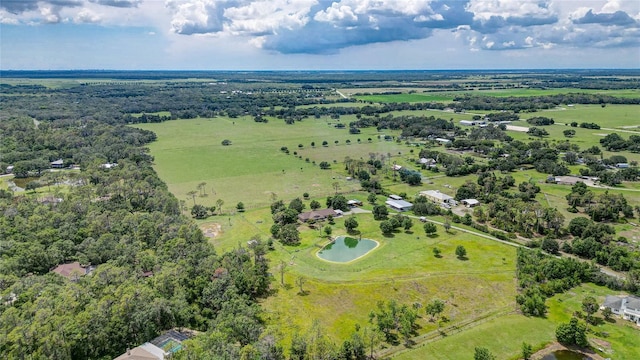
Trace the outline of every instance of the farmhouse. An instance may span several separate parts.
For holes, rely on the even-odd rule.
[[[603,309],[606,308],[610,308],[612,312],[617,315],[620,315],[623,319],[635,322],[640,327],[640,297],[634,296],[623,296],[625,297],[608,295],[605,299],[604,304],[599,308]]]
[[[429,200],[435,203],[439,204],[443,206],[453,206],[458,205],[454,198],[446,194],[442,193],[438,190],[428,190],[426,191],[421,191],[419,194],[426,197]]]
[[[480,202],[476,199],[465,199],[461,200],[461,203],[466,206],[470,208],[470,207],[474,207],[480,204]]]
[[[77,281],[80,277],[88,274],[92,272],[95,268],[94,266],[85,267],[81,266],[79,262],[72,262],[74,263],[63,264],[59,265],[55,268],[51,270],[51,271],[60,275],[72,281]]]
[[[355,207],[361,206],[363,205],[362,201],[357,200],[353,199],[352,200],[348,200],[347,205],[352,208]]]
[[[573,176],[557,176],[553,179],[556,184],[565,185],[574,185],[579,182],[585,182],[581,178]]]
[[[328,208],[329,209],[315,210],[311,211],[302,213],[298,215],[298,219],[303,222],[307,222],[311,220],[317,221],[326,219],[330,216],[334,216],[334,217],[338,215],[335,210]]]
[[[410,210],[413,206],[413,204],[409,202],[402,200],[398,200],[392,199],[391,197],[384,203],[393,209],[397,211],[406,211]]]
[[[175,330],[169,330],[169,331],[140,346],[128,350],[124,353],[113,360],[162,360],[171,358],[173,354],[183,348],[182,342],[192,337],[192,334]]]
[[[392,167],[392,168],[394,171],[398,171],[402,169],[402,166],[400,165],[394,164]]]
[[[485,121],[467,120],[462,120],[458,123],[460,123],[460,125],[469,126],[473,126],[478,125],[483,126],[481,125],[486,125],[486,123]]]
[[[61,159],[56,160],[51,162],[50,163],[51,168],[63,168],[64,166],[64,161]]]
[[[629,168],[629,164],[627,163],[617,163],[616,166],[616,168]]]

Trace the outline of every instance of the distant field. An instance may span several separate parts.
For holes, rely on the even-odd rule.
[[[250,117],[233,119],[221,117],[212,119],[176,120],[157,124],[139,124],[135,126],[154,131],[159,140],[149,145],[152,154],[155,158],[155,169],[178,199],[192,201],[187,192],[196,190],[198,183],[205,182],[206,197],[197,197],[195,201],[209,206],[214,205],[217,199],[222,199],[228,209],[241,201],[250,208],[266,206],[271,203],[272,192],[282,199],[290,200],[307,192],[312,196],[325,196],[333,192],[332,182],[339,181],[342,191],[351,191],[359,189],[359,183],[346,181],[340,164],[346,156],[368,159],[368,154],[378,152],[396,154],[409,151],[407,145],[379,140],[376,129],[364,129],[362,134],[350,135],[346,129],[336,129],[328,119],[307,119],[292,125],[286,125],[283,120],[272,119],[266,124],[255,123]],[[325,160],[332,164],[333,170],[322,170],[316,165]],[[225,138],[233,141],[231,146],[220,145]],[[287,155],[279,149],[285,145],[291,153]],[[302,159],[295,157],[293,152],[298,152]],[[322,146],[323,141],[329,142],[327,147]],[[311,142],[315,142],[315,148],[311,148]],[[350,145],[345,144],[347,140],[351,141]],[[388,131],[383,134],[394,134]]]
[[[636,89],[614,90],[596,90],[567,88],[551,89],[537,89],[519,88],[504,90],[478,90],[419,92],[410,94],[408,92],[416,89],[410,88],[387,90],[385,91],[403,91],[403,94],[388,94],[376,93],[376,89],[365,89],[369,91],[354,89],[349,89],[350,93],[358,93],[371,92],[371,95],[359,95],[354,97],[360,100],[365,101],[384,103],[403,102],[450,102],[456,97],[464,95],[491,96],[496,97],[519,97],[536,96],[553,95],[569,93],[603,94],[625,98],[636,98],[640,97],[640,90]]]

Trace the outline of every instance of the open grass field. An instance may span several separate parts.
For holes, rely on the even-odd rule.
[[[197,189],[198,183],[205,182],[206,197],[197,197],[196,202],[211,206],[219,199],[223,200],[227,209],[241,201],[249,208],[262,207],[271,204],[273,194],[288,201],[307,192],[313,197],[323,197],[333,192],[333,183],[338,181],[342,192],[356,191],[359,187],[358,182],[346,181],[340,163],[347,157],[368,159],[368,153],[390,153],[395,156],[400,152],[408,152],[406,145],[379,140],[376,129],[364,129],[362,134],[350,135],[346,129],[336,129],[328,119],[308,119],[289,126],[281,120],[273,119],[267,124],[257,124],[249,117],[235,119],[225,118],[168,121],[160,124],[139,124],[135,126],[156,132],[159,140],[149,145],[155,160],[155,169],[179,200],[194,201],[187,193]],[[325,160],[332,164],[333,169],[323,171],[316,165]],[[231,146],[220,145],[225,138],[233,141]],[[290,155],[279,150],[282,146],[288,147]],[[322,147],[322,141],[328,141],[328,146]],[[315,141],[315,148],[310,146]],[[293,152],[298,152],[299,159]]]
[[[421,359],[469,359],[473,357],[474,347],[479,346],[486,347],[499,359],[518,359],[521,351],[521,342],[526,342],[538,349],[555,340],[555,328],[561,323],[568,322],[574,312],[581,311],[582,300],[587,296],[594,296],[598,302],[602,303],[606,295],[616,293],[606,288],[591,284],[584,284],[565,293],[557,295],[546,301],[550,311],[546,318],[529,318],[521,315],[511,314],[498,316],[460,333],[450,335],[406,351],[393,358],[398,360]],[[640,358],[640,347],[636,341],[640,336],[640,330],[631,323],[617,318],[614,323],[603,321],[598,325],[590,325],[589,339],[596,349],[600,347],[603,351],[597,351],[605,358],[628,360]],[[593,339],[606,342],[609,346],[597,345]]]
[[[521,88],[488,90],[441,91],[425,92],[422,89],[408,88],[374,89],[345,89],[341,90],[344,94],[371,93],[371,95],[363,95],[353,96],[359,100],[382,103],[405,102],[450,102],[456,97],[464,95],[481,96],[506,97],[520,97],[554,95],[569,93],[605,94],[624,98],[635,98],[640,97],[640,90],[636,89],[610,90],[598,90],[566,88],[550,89],[539,89]],[[383,92],[404,92],[401,94],[383,94]],[[414,93],[409,93],[409,91],[418,91]]]
[[[495,242],[464,233],[454,231],[448,235],[441,227],[436,237],[426,237],[422,229],[422,224],[415,219],[412,233],[397,232],[391,237],[382,236],[378,227],[379,221],[373,221],[371,214],[360,214],[355,217],[360,225],[361,237],[377,240],[381,245],[362,258],[346,264],[336,264],[319,259],[316,254],[328,241],[320,237],[319,230],[306,230],[302,232],[303,241],[300,246],[283,248],[279,245],[272,257],[272,265],[277,266],[282,260],[287,264],[284,287],[279,284],[279,275],[275,275],[276,293],[263,301],[263,305],[268,317],[268,323],[275,325],[287,340],[296,332],[308,330],[316,319],[335,341],[347,338],[354,330],[357,323],[364,328],[369,325],[367,316],[379,300],[395,299],[401,304],[426,303],[435,298],[447,301],[446,315],[454,325],[489,313],[514,308],[515,296],[515,249]],[[425,333],[437,329],[437,325],[428,321],[423,311],[419,333]],[[456,245],[463,245],[468,250],[468,260],[457,259],[454,253]],[[304,286],[305,296],[300,295],[294,281],[300,275],[307,280]],[[342,219],[336,219],[334,235],[346,234]],[[435,258],[431,250],[436,246],[442,250],[442,258]],[[479,298],[490,299],[490,304],[478,302]]]

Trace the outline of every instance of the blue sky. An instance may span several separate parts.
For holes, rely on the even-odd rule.
[[[0,4],[0,69],[169,69],[230,70],[371,69],[503,69],[542,68],[640,68],[640,1],[633,0],[295,0],[3,0]]]

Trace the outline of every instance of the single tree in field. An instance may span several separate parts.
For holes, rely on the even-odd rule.
[[[348,232],[351,232],[355,230],[359,225],[355,217],[351,216],[344,221],[344,225]]]
[[[533,350],[531,345],[525,342],[523,342],[522,345],[522,356],[524,360],[530,360],[533,353]]]
[[[340,141],[336,140],[334,142],[336,146],[340,143],[338,142]]]
[[[434,255],[436,258],[440,258],[441,256],[441,250],[439,248],[435,247],[432,250]]]
[[[207,183],[206,182],[202,182],[197,185],[197,188],[200,192],[200,196],[204,197],[204,196],[208,195],[206,193],[206,189],[205,187]]]
[[[194,203],[194,207],[196,205],[195,198],[197,194],[198,193],[194,190],[187,192],[187,195],[191,197],[192,197]]]
[[[494,360],[496,359],[494,355],[486,348],[482,347],[476,347],[474,350],[474,360]]]
[[[435,224],[433,223],[428,222],[424,224],[424,230],[427,236],[432,236],[437,232],[437,228]]]
[[[370,193],[367,198],[367,201],[372,204],[375,204],[377,200],[377,198],[376,194],[372,193]]]
[[[315,147],[315,142],[311,142],[311,147]]]
[[[303,286],[305,284],[306,280],[304,277],[300,276],[298,276],[295,282],[297,286],[298,286],[300,290],[299,294],[304,295],[305,293]]]
[[[278,270],[280,274],[281,285],[284,286],[284,277],[286,266],[287,266],[285,262],[281,260],[279,266],[278,265]]]
[[[326,140],[322,142],[322,146],[324,147],[328,146],[328,142]]]
[[[429,315],[431,316],[431,321],[436,321],[437,317],[444,311],[445,305],[444,301],[438,299],[434,299],[429,303],[425,306],[425,312]]]
[[[238,212],[243,212],[245,211],[245,207],[243,203],[244,202],[238,202],[236,208]]]
[[[340,183],[338,182],[333,182],[332,185],[333,189],[334,187],[335,193],[337,195],[340,188]]]
[[[455,252],[456,256],[460,259],[465,259],[467,254],[466,250],[463,245],[458,245],[456,248]]]
[[[449,233],[451,228],[451,224],[448,219],[445,219],[445,223],[444,221],[443,226],[444,227],[446,232]]]
[[[224,203],[225,202],[221,199],[218,199],[216,202],[216,206],[219,212],[220,215],[222,212],[222,206]]]
[[[593,321],[592,320],[591,316],[595,313],[596,313],[599,307],[599,306],[595,298],[591,296],[589,296],[582,300],[582,309],[587,315],[587,322],[591,323]]]
[[[332,233],[332,227],[328,225],[324,227],[324,231],[327,237],[330,237]]]

